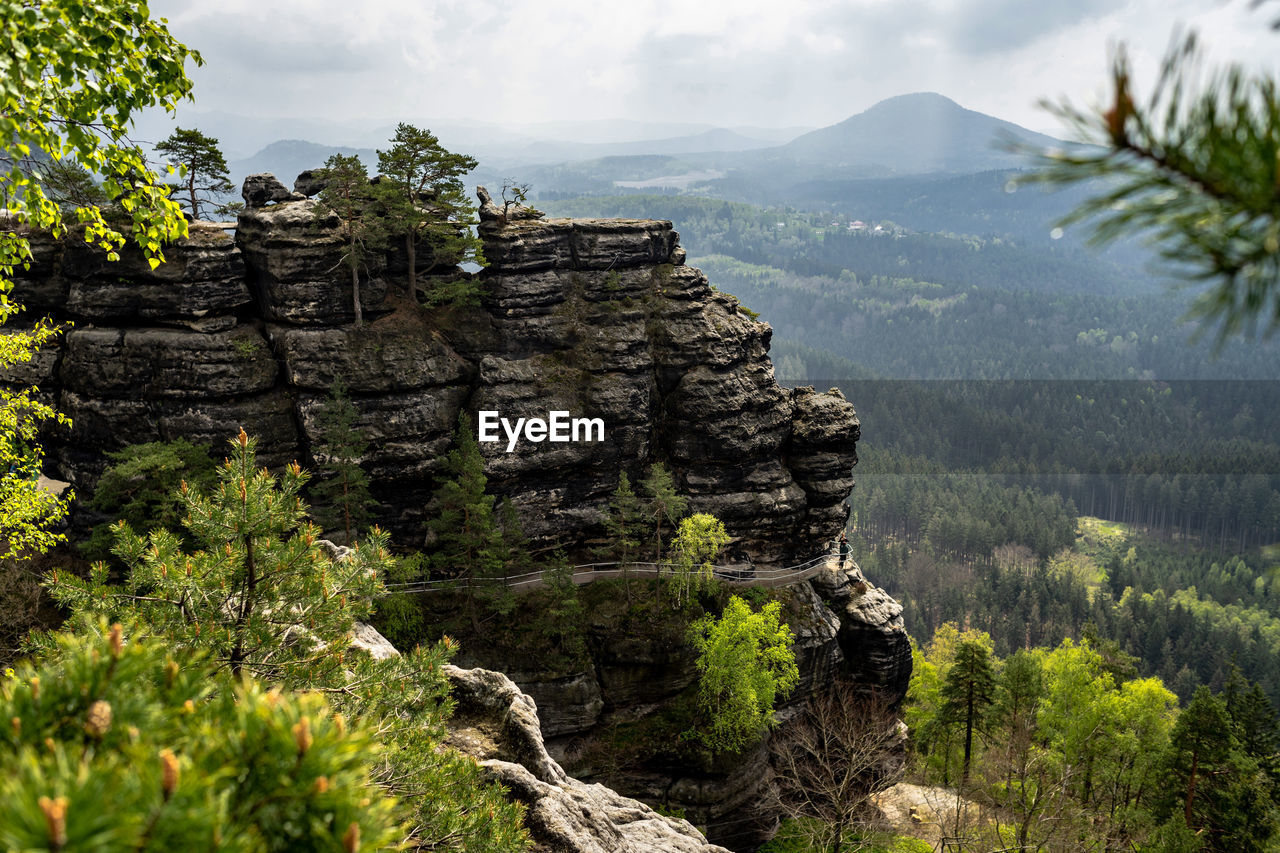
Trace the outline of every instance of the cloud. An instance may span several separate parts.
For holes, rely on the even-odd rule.
[[[509,124],[622,117],[653,121],[737,125],[832,124],[887,97],[913,91],[939,91],[964,105],[1023,123],[1047,122],[1032,106],[1040,97],[1064,94],[1080,100],[1105,81],[1107,42],[1131,41],[1140,70],[1156,62],[1175,18],[1191,19],[1237,55],[1270,57],[1277,43],[1264,13],[1249,14],[1245,0],[1209,8],[1200,0],[1082,0],[1038,3],[1025,0],[838,0],[621,0],[603,5],[592,0],[383,0],[223,0],[217,5],[189,0],[151,0],[152,13],[169,17],[176,36],[203,52],[209,66],[194,73],[198,108],[248,114],[415,121],[469,118]]]
[[[1074,0],[1067,2],[1028,3],[1023,0],[968,0],[939,15],[949,46],[961,54],[976,55],[1006,52],[1019,49],[1080,23],[1114,11],[1118,5],[1112,0]]]

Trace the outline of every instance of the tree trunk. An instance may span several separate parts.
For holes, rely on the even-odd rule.
[[[966,714],[966,722],[965,743],[962,770],[961,786],[967,786],[969,778],[972,739],[974,720],[974,686],[971,682],[969,686]]]
[[[190,178],[188,186],[191,206],[191,213],[193,220],[200,220],[198,202],[195,185],[195,172],[193,168],[190,173]]]
[[[350,248],[352,261],[351,270],[353,294],[354,324],[356,328],[361,327],[363,322],[359,280],[358,266],[354,261],[356,254],[356,242],[353,234]]]
[[[406,250],[408,265],[408,292],[407,294],[410,299],[416,299],[416,243],[412,232],[406,235]]]
[[[1185,800],[1184,813],[1185,824],[1190,828],[1192,824],[1193,805],[1195,789],[1197,781],[1198,763],[1198,750],[1193,750],[1192,757],[1192,761]]]
[[[256,562],[251,538],[247,536],[244,539],[245,553],[246,583],[235,628],[236,639],[229,657],[229,662],[233,676],[239,679],[247,653],[244,646],[244,633],[251,618],[257,582]]]

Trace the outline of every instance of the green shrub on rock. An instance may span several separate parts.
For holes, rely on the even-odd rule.
[[[294,464],[278,476],[256,466],[254,441],[241,431],[209,494],[189,487],[181,492],[190,550],[169,530],[156,530],[144,539],[125,525],[117,526],[115,552],[128,568],[122,584],[111,584],[105,564],[96,565],[88,582],[61,571],[47,581],[54,598],[73,611],[71,624],[85,628],[107,619],[146,624],[176,657],[205,656],[222,683],[218,695],[254,696],[244,682],[257,677],[282,690],[324,691],[333,707],[376,733],[384,748],[367,752],[373,778],[400,801],[397,814],[409,827],[410,840],[425,849],[509,853],[528,846],[519,806],[507,802],[500,787],[487,781],[475,761],[444,747],[445,722],[452,707],[442,666],[454,652],[448,640],[401,654],[355,641],[371,639],[358,631],[357,620],[366,618],[385,589],[383,578],[392,562],[385,549],[385,536],[375,529],[354,549],[334,549],[306,519],[307,508],[299,496],[307,476]],[[57,656],[60,639],[46,635],[32,644],[40,654]],[[234,776],[218,776],[222,797],[243,784]],[[338,845],[304,845],[245,849],[344,849]],[[236,713],[258,713],[253,707],[236,705]]]
[[[695,623],[691,629],[692,642],[700,654],[696,663],[699,673],[698,702],[706,723],[689,734],[714,752],[734,752],[752,744],[775,724],[773,709],[775,700],[789,694],[799,681],[799,671],[790,647],[793,640],[789,627],[780,619],[781,603],[776,601],[769,602],[757,613],[740,598],[732,595],[719,619],[708,616]]]
[[[174,655],[163,640],[142,634],[125,637],[120,625],[99,624],[77,635],[59,634],[42,662],[22,664],[0,683],[0,714],[6,721],[0,742],[0,847],[7,850],[146,851],[217,849],[244,851],[338,850],[348,851],[385,849],[403,838],[392,801],[369,780],[377,746],[360,726],[346,723],[319,694],[290,695],[268,690],[249,679],[233,689],[202,655]]]

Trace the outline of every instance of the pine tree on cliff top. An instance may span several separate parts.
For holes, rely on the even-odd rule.
[[[234,188],[229,179],[227,164],[216,139],[205,135],[198,130],[177,128],[174,133],[156,145],[156,151],[169,159],[171,163],[179,167],[179,180],[172,185],[175,191],[184,194],[179,197],[180,203],[185,203],[192,218],[198,220],[203,218],[203,208],[210,207],[216,214],[224,214],[235,209],[236,205],[218,201],[218,196],[233,192]]]
[[[447,151],[433,133],[402,122],[397,127],[389,150],[378,150],[380,178],[379,191],[390,233],[403,236],[407,260],[407,296],[414,298],[417,288],[418,251],[421,247],[431,254],[429,267],[479,261],[480,242],[469,227],[476,219],[460,178],[478,166],[475,158]]]
[[[363,309],[360,287],[360,272],[366,268],[371,257],[386,246],[386,221],[380,211],[364,165],[356,156],[334,154],[328,158],[322,173],[326,183],[319,199],[339,217],[345,248],[340,262],[350,270],[353,304],[354,324],[358,329],[363,323]]]

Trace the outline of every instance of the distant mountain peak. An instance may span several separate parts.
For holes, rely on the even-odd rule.
[[[841,122],[804,135],[780,149],[800,161],[881,169],[891,174],[959,173],[1025,166],[1022,158],[1003,149],[1000,144],[1011,137],[1045,147],[1058,142],[1009,122],[967,108],[936,92],[917,92],[890,97]]]
[[[883,99],[869,108],[864,112],[870,112],[874,110],[896,106],[908,106],[925,105],[948,106],[963,110],[966,109],[952,99],[935,92],[917,92],[898,95]]]

